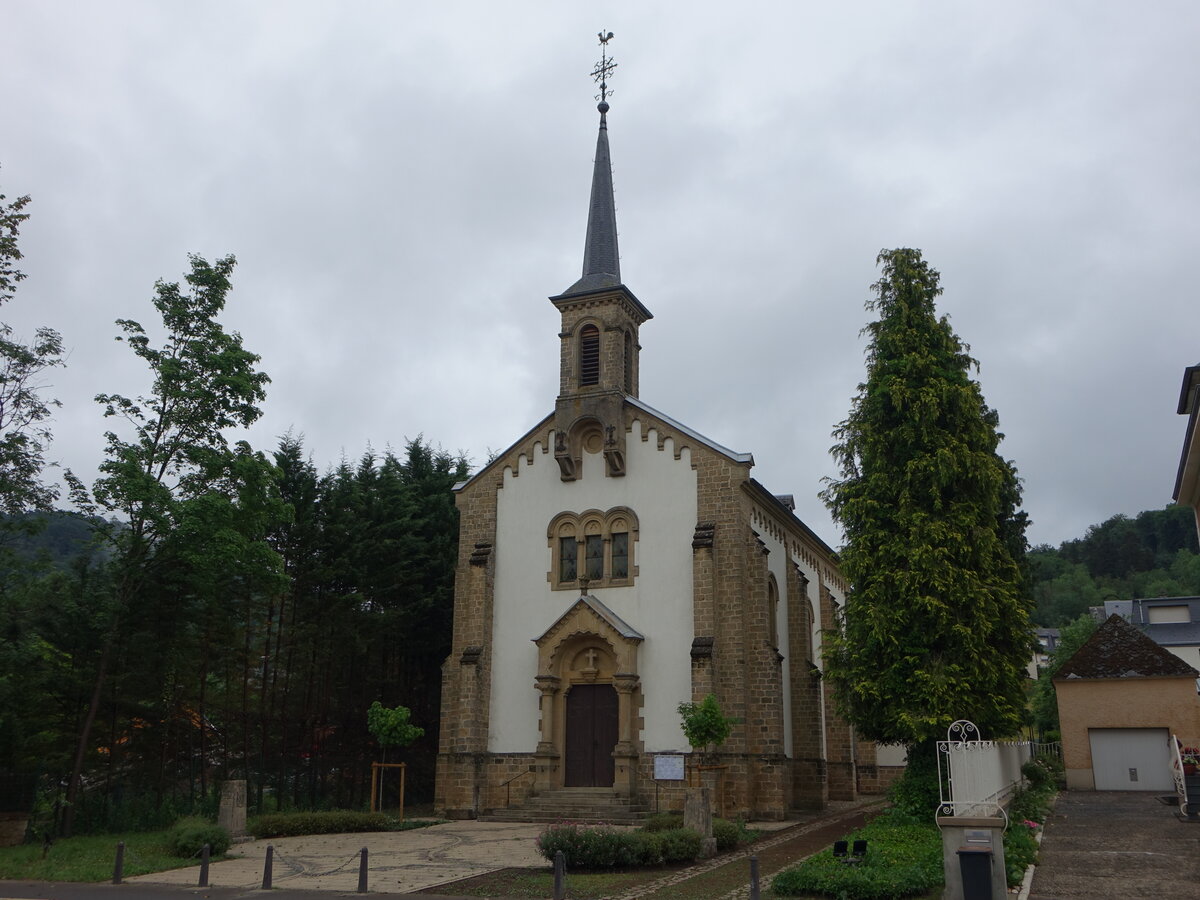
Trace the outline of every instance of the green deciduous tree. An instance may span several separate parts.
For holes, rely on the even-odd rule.
[[[401,705],[391,708],[384,707],[380,701],[375,700],[367,710],[367,729],[383,749],[386,761],[387,749],[391,747],[405,747],[424,735],[424,729],[411,723],[411,709]]]
[[[243,443],[230,447],[226,432],[257,421],[269,378],[255,367],[259,358],[243,348],[240,335],[226,331],[217,319],[226,304],[235,259],[230,255],[213,264],[192,255],[186,291],[176,282],[158,281],[153,302],[166,337],[159,346],[136,320],[118,320],[125,341],[148,366],[153,379],[150,393],[133,398],[115,394],[97,395],[107,417],[125,420],[125,434],[108,431],[106,455],[90,496],[80,481],[71,479],[73,497],[86,508],[94,501],[122,522],[107,532],[113,550],[111,625],[96,666],[91,698],[80,729],[68,792],[68,811],[63,830],[68,833],[91,735],[113,658],[143,636],[163,662],[158,675],[169,685],[183,660],[168,653],[174,623],[189,619],[177,605],[181,597],[200,609],[218,600],[243,605],[245,619],[258,619],[258,610],[248,608],[279,567],[278,558],[265,539],[283,509],[263,493],[276,491],[270,462]],[[243,724],[243,756],[248,753],[247,727]],[[247,630],[246,667],[253,652]],[[242,719],[250,716],[243,701]],[[250,679],[243,667],[243,685]]]
[[[55,400],[44,399],[42,377],[50,370],[63,365],[61,336],[53,328],[39,328],[30,344],[18,339],[9,324],[0,322],[0,514],[13,515],[33,508],[48,509],[57,496],[57,491],[40,480],[46,464],[45,454],[52,436],[47,424],[53,408],[61,405]],[[26,276],[16,267],[22,256],[18,243],[20,226],[30,215],[24,211],[30,199],[27,195],[10,202],[0,193],[0,305],[12,299],[17,285]],[[11,525],[13,520],[5,519],[5,526]]]
[[[1059,728],[1059,721],[1056,692],[1052,680],[1064,663],[1080,649],[1098,628],[1098,622],[1086,611],[1061,629],[1055,649],[1050,655],[1047,666],[1038,672],[1038,679],[1033,689],[1032,706],[1035,727],[1043,734]]]
[[[1030,607],[1022,580],[1026,517],[1019,509],[1020,487],[1014,466],[998,454],[997,414],[988,407],[970,370],[978,366],[946,320],[935,313],[940,278],[915,249],[896,249],[880,253],[882,275],[867,306],[880,317],[868,326],[867,374],[846,420],[837,427],[832,451],[841,471],[821,495],[846,535],[840,563],[851,584],[841,627],[830,632],[825,647],[827,678],[833,683],[839,708],[864,738],[912,746],[940,739],[954,719],[971,718],[987,735],[1006,736],[1017,732],[1025,711],[1024,672],[1032,650]]]
[[[722,712],[715,694],[710,693],[700,702],[681,702],[677,708],[682,720],[682,728],[690,746],[697,750],[706,750],[711,752],[721,745],[729,736],[732,730],[733,720],[725,716]]]

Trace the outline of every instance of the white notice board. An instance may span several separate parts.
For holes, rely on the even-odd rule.
[[[654,756],[654,780],[684,780],[684,765],[685,757],[681,754],[662,754]]]

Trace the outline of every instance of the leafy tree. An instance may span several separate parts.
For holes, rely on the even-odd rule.
[[[734,720],[723,715],[715,694],[709,693],[700,703],[690,702],[679,703],[678,711],[682,719],[682,728],[690,746],[697,750],[707,750],[711,752],[721,745],[730,735]]]
[[[1050,655],[1047,666],[1038,672],[1038,679],[1033,689],[1032,708],[1035,727],[1043,734],[1059,729],[1059,721],[1056,692],[1052,680],[1064,663],[1075,654],[1097,629],[1099,623],[1086,612],[1061,629],[1055,649]]]
[[[911,746],[934,741],[958,718],[970,718],[988,734],[1002,736],[1017,732],[1025,711],[1024,673],[1033,645],[1021,566],[1026,518],[1017,508],[1021,491],[1014,466],[998,455],[998,421],[969,372],[978,366],[944,317],[937,318],[934,301],[941,292],[938,275],[914,249],[881,252],[882,275],[867,306],[880,317],[868,326],[867,375],[846,419],[834,432],[841,479],[830,479],[822,496],[846,534],[840,563],[852,586],[841,627],[828,634],[826,676],[833,683],[839,708],[864,738]]]
[[[130,438],[108,431],[106,456],[90,496],[79,480],[70,479],[74,500],[85,508],[92,508],[92,497],[105,510],[121,517],[123,527],[106,532],[114,551],[111,624],[95,670],[91,698],[81,725],[69,785],[64,831],[70,834],[74,807],[91,735],[120,634],[131,624],[172,622],[171,613],[145,605],[171,599],[148,588],[159,583],[170,562],[185,562],[198,580],[213,589],[219,573],[235,577],[278,564],[273,553],[246,553],[246,544],[221,531],[204,561],[188,555],[196,536],[188,533],[188,524],[213,513],[212,504],[232,504],[250,516],[258,500],[247,501],[246,485],[268,486],[270,463],[243,443],[231,449],[224,433],[231,428],[246,427],[258,419],[268,377],[256,369],[258,357],[243,348],[239,334],[226,332],[217,319],[225,305],[235,260],[231,255],[212,264],[193,254],[185,292],[177,282],[158,281],[153,303],[162,321],[166,339],[157,347],[138,321],[118,320],[123,340],[148,365],[153,379],[150,393],[134,398],[113,394],[97,395],[106,417],[123,419],[132,433]],[[239,577],[242,589],[229,599],[245,598],[250,583]],[[264,530],[261,522],[247,530]]]
[[[388,747],[406,747],[425,734],[423,729],[410,723],[411,711],[402,705],[391,708],[384,707],[380,701],[375,700],[367,710],[367,725],[369,731],[383,749],[385,760]]]
[[[53,408],[60,406],[59,401],[43,399],[43,375],[51,369],[63,366],[61,337],[57,331],[44,327],[38,329],[32,342],[27,344],[16,338],[10,325],[0,322],[0,513],[11,515],[33,508],[48,509],[57,497],[57,489],[40,481],[52,432],[46,425]],[[18,245],[19,227],[30,215],[23,211],[31,199],[25,195],[7,204],[5,194],[0,194],[0,305],[13,298],[17,284],[27,276],[16,267],[22,256]],[[30,520],[5,519],[5,530],[16,524],[30,524]]]

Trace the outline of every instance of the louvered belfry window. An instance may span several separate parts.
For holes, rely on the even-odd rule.
[[[600,365],[600,336],[598,328],[593,325],[587,325],[580,331],[580,385],[595,385],[599,383]]]

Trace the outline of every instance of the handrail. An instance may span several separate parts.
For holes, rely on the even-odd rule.
[[[1175,734],[1171,734],[1171,772],[1179,799],[1179,806],[1182,814],[1187,815],[1188,809],[1186,784],[1184,778],[1183,766],[1180,751],[1181,743]]]
[[[505,808],[511,808],[511,789],[510,784],[520,778],[533,773],[536,769],[531,765],[526,771],[519,773],[501,784],[500,786],[506,788],[506,801]]]

